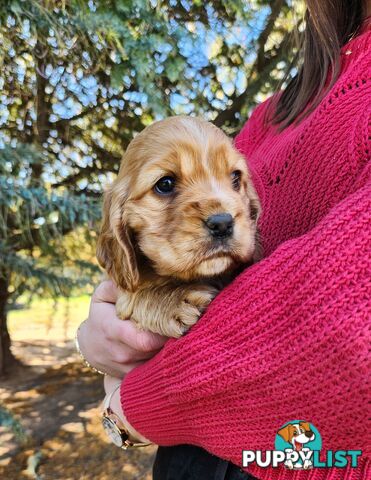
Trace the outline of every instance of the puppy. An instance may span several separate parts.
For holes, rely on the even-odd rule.
[[[116,307],[119,318],[133,320],[140,328],[171,337],[179,337],[195,323],[218,292],[236,273],[241,265],[250,263],[258,258],[257,230],[256,225],[260,210],[260,205],[249,175],[244,158],[238,153],[226,135],[212,124],[199,118],[176,116],[157,122],[146,128],[132,140],[123,157],[118,177],[104,194],[103,221],[97,249],[97,257],[101,265],[118,286],[119,295]]]
[[[295,424],[289,424],[281,429],[277,432],[284,440],[292,445],[292,449],[285,449],[286,452],[301,451],[304,453],[310,452],[310,449],[304,446],[315,439],[315,433],[311,429],[311,425],[307,422],[300,422]],[[313,467],[313,463],[310,458],[306,458],[303,463],[299,461],[294,464],[291,459],[285,460],[285,465],[290,469],[309,469]]]
[[[309,422],[300,422],[296,424],[289,424],[278,431],[278,435],[280,435],[285,441],[289,443],[293,446],[293,450],[298,451],[302,450],[303,445],[314,440],[315,436],[314,432],[312,431]]]

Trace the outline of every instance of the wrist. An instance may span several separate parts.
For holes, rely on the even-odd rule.
[[[75,336],[75,346],[76,350],[80,356],[86,366],[97,373],[102,374],[100,375],[105,375],[105,373],[91,365],[88,361],[83,353],[82,349],[85,347],[82,344],[83,338],[81,338],[81,333],[83,329],[85,326],[87,320],[84,320],[80,325],[77,330]]]
[[[121,386],[121,380],[110,376],[106,375],[104,381],[104,387],[107,395],[114,391],[112,395],[110,403],[110,407],[112,411],[120,420],[129,434],[130,440],[136,443],[138,442],[143,443],[150,443],[150,441],[142,435],[130,424],[125,415],[121,402],[120,388]]]

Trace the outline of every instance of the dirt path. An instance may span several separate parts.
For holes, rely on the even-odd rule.
[[[0,382],[0,404],[8,408],[20,422],[27,436],[27,442],[22,446],[8,429],[0,426],[0,478],[8,480],[23,480],[32,478],[40,480],[135,480],[150,480],[150,474],[155,448],[125,452],[107,443],[101,427],[97,406],[103,397],[102,380],[100,376],[93,373],[83,366],[74,350],[73,342],[58,342],[54,344],[41,340],[35,340],[29,343],[19,341],[14,343],[14,351],[27,366],[23,368],[19,368],[8,378]]]

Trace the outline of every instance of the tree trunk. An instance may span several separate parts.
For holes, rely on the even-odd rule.
[[[10,366],[16,362],[15,358],[11,352],[10,348],[11,342],[7,326],[7,303],[9,295],[8,290],[8,283],[6,278],[0,277],[0,376],[4,375],[7,371]]]

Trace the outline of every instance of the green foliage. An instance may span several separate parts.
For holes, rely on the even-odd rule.
[[[17,147],[6,146],[0,152],[0,274],[7,278],[10,290],[15,298],[27,290],[33,293],[46,293],[54,296],[62,294],[67,295],[73,287],[90,282],[96,270],[90,263],[81,261],[71,262],[66,248],[65,235],[73,231],[79,226],[84,226],[86,235],[100,216],[100,206],[97,200],[88,201],[86,195],[79,196],[61,188],[53,190],[46,180],[32,178],[32,168],[48,160],[33,146],[18,144]],[[80,241],[90,239],[80,236]]]
[[[52,183],[93,194],[101,192],[102,182],[117,170],[122,153],[134,135],[154,120],[168,115],[184,113],[205,116],[232,134],[238,130],[254,105],[273,91],[288,65],[288,40],[293,23],[291,12],[285,0],[216,1],[102,0],[83,1],[73,0],[46,1],[28,0],[4,0],[0,15],[0,85],[3,100],[0,109],[0,145],[15,141],[26,143],[38,142],[54,158],[50,167]]]
[[[21,293],[68,294],[74,287],[91,281],[96,269],[86,245],[93,245],[99,217],[99,202],[104,185],[118,170],[121,157],[133,136],[154,120],[173,114],[202,115],[232,135],[238,131],[254,106],[273,91],[290,62],[288,43],[294,22],[290,0],[168,0],[2,0],[0,11],[0,290],[7,287],[7,295],[0,291],[0,330],[4,309],[1,302],[14,303]]]

